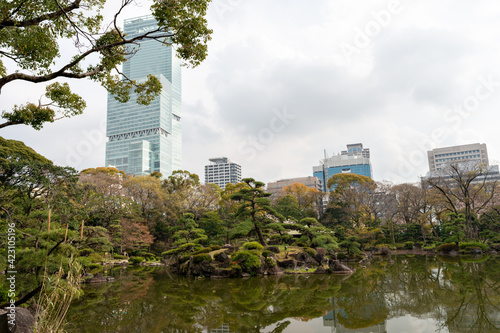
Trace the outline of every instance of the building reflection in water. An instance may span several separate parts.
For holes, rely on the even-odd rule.
[[[237,333],[235,332],[231,332],[228,324],[221,324],[223,325],[219,327],[220,328],[212,329],[207,330],[207,333]]]

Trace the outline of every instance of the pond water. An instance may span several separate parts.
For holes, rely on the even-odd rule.
[[[84,286],[85,296],[71,305],[68,315],[67,332],[204,332],[208,333],[251,332],[333,332],[380,333],[475,332],[479,333],[500,332],[500,257],[460,258],[416,256],[392,256],[391,260],[374,259],[368,267],[359,269],[352,276],[320,275],[292,275],[213,280],[188,279],[170,275],[163,269],[132,268],[126,269],[115,269],[108,273],[116,278],[114,283]]]

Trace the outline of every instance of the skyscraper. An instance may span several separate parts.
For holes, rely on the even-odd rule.
[[[313,166],[313,176],[317,177],[320,181],[322,191],[329,192],[326,186],[329,178],[336,174],[343,173],[352,173],[365,176],[372,178],[372,169],[370,159],[370,152],[369,148],[364,148],[360,142],[356,144],[351,144],[347,145],[347,150],[343,151],[339,154],[328,157],[325,151],[325,158],[320,161],[320,166]]]
[[[238,164],[233,162],[226,157],[222,157],[218,158],[213,158],[208,160],[212,163],[205,166],[205,184],[213,183],[218,185],[223,190],[228,183],[235,184],[241,182],[241,166]]]
[[[140,82],[145,80],[149,73],[158,77],[162,85],[161,95],[148,105],[140,105],[136,103],[136,94],[132,92],[130,101],[126,103],[121,103],[115,100],[113,96],[108,94],[107,133],[108,141],[106,145],[106,165],[114,166],[128,174],[137,175],[142,175],[157,171],[162,173],[165,178],[175,170],[181,169],[182,163],[181,89],[181,62],[175,55],[175,49],[164,45],[154,40],[142,40],[136,48],[136,52],[123,64],[123,74],[130,79]],[[150,15],[124,20],[124,33],[131,37],[157,28],[156,20]]]

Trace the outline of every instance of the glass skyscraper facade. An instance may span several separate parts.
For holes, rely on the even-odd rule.
[[[325,158],[321,161],[319,166],[313,166],[313,176],[318,178],[320,181],[320,186],[323,192],[328,192],[331,190],[327,188],[327,183],[329,178],[336,174],[345,173],[352,173],[372,178],[372,169],[370,159],[370,152],[369,148],[364,148],[361,143],[347,145],[347,150],[340,153],[340,154],[329,157],[325,154]]]
[[[136,103],[136,94],[132,92],[130,101],[126,103],[121,103],[115,100],[113,96],[108,95],[107,116],[107,123],[106,166],[114,166],[130,175],[144,175],[156,171],[161,172],[165,178],[171,175],[172,171],[182,169],[182,146],[181,105],[182,101],[181,72],[181,62],[175,55],[175,49],[164,45],[154,40],[142,40],[136,48],[136,52],[123,65],[123,73],[126,77],[139,82],[144,81],[149,73],[158,77],[162,85],[162,90],[159,96],[148,105],[141,105]],[[124,33],[132,37],[157,28],[156,20],[150,15],[126,20],[124,24]]]

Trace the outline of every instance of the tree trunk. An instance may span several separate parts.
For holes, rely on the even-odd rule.
[[[267,244],[263,236],[261,229],[257,226],[255,224],[255,230],[258,236],[259,240],[262,246],[263,245],[265,248],[267,245]]]

